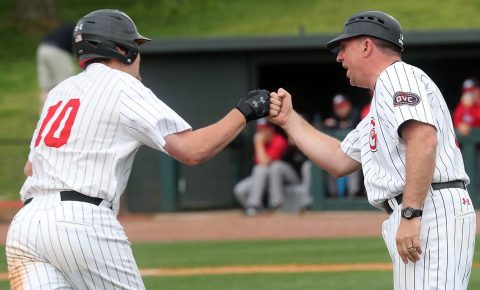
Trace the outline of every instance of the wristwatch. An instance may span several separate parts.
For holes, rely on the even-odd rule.
[[[422,216],[423,210],[421,209],[415,209],[411,207],[407,207],[401,210],[401,216],[404,218],[409,220],[415,217],[420,217]]]

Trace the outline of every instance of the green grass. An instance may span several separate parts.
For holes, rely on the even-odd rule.
[[[356,238],[358,239],[280,240],[246,241],[180,242],[134,243],[133,248],[137,263],[140,268],[156,268],[160,267],[171,268],[187,267],[192,268],[197,267],[237,265],[273,265],[296,264],[341,263],[357,263],[390,262],[383,240],[379,238]],[[332,290],[363,290],[392,289],[392,271],[349,271],[351,272],[323,273],[286,273],[264,274],[238,274],[144,277],[144,281],[147,289],[190,290],[267,290],[271,289],[280,290],[286,289],[307,290],[313,289]],[[469,289],[480,289],[480,269],[473,269]],[[4,248],[0,248],[0,272],[6,271]],[[8,283],[0,280],[0,289],[8,289]],[[480,263],[480,255],[477,250],[474,259],[475,263]]]
[[[191,290],[293,290],[291,289],[300,290],[365,290],[392,289],[392,278],[390,272],[348,272],[346,273],[299,273],[259,274],[237,275],[205,276],[175,277],[162,277],[158,278],[148,277],[143,280],[147,289]]]
[[[134,19],[141,33],[152,38],[205,37],[283,35],[295,35],[301,32],[308,35],[339,32],[345,19],[355,11],[370,9],[383,10],[397,17],[402,23],[405,30],[453,29],[480,28],[480,1],[442,0],[441,9],[431,9],[440,6],[436,0],[423,0],[388,1],[366,0],[362,1],[350,0],[331,1],[323,0],[170,0],[159,1],[139,0],[134,1],[124,0],[70,0],[60,2],[60,17],[63,22],[74,22],[87,13],[100,8],[116,8],[124,11]],[[25,162],[25,148],[36,124],[39,107],[39,96],[36,75],[35,56],[36,48],[43,35],[35,29],[21,30],[11,15],[14,0],[0,1],[0,36],[3,48],[0,52],[0,61],[3,65],[0,74],[0,160],[15,159],[13,168],[11,162],[0,162],[0,199],[17,199],[19,186],[25,180],[18,164]],[[15,151],[4,144],[18,139],[24,140]]]
[[[2,189],[3,194],[0,194],[0,200],[14,200],[19,198],[18,193],[22,185],[24,180],[23,173],[23,168],[27,159],[28,155],[28,144],[22,145],[4,145],[0,144],[0,155],[2,159],[0,168],[2,184],[3,188]]]
[[[388,252],[384,249],[384,241],[372,237],[371,239],[362,239],[361,243],[356,240],[335,239],[331,240],[282,240],[273,242],[268,240],[264,241],[248,241],[187,242],[161,243],[143,243],[134,245],[134,254],[141,263],[142,267],[152,267],[156,266],[169,267],[190,267],[236,265],[263,265],[297,263],[307,264],[324,263],[342,263],[375,261],[380,262],[389,262]],[[362,252],[357,248],[362,244]],[[164,248],[159,251],[159,247]]]
[[[176,37],[181,36],[220,36],[243,35],[274,35],[297,34],[301,28],[306,34],[321,33],[333,33],[341,30],[341,26],[347,17],[356,11],[373,9],[384,11],[393,15],[401,21],[405,30],[446,29],[480,27],[480,21],[478,17],[480,10],[480,1],[443,0],[441,4],[442,9],[431,9],[438,6],[438,1],[433,0],[417,1],[413,0],[397,1],[389,0],[385,1],[371,0],[358,1],[350,0],[331,1],[327,0],[266,0],[262,1],[250,0],[179,0],[153,1],[146,0],[128,1],[124,0],[95,2],[91,1],[71,0],[66,3],[62,3],[62,17],[69,20],[77,18],[92,10],[102,8],[118,8],[128,13],[135,21],[141,32],[155,37],[164,36]]]

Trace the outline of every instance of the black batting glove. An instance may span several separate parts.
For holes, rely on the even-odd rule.
[[[266,90],[257,89],[249,92],[245,98],[241,98],[236,108],[245,116],[247,122],[252,120],[256,120],[268,116],[270,107],[270,103],[269,101],[270,97],[270,93]]]

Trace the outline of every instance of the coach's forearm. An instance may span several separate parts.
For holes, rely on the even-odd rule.
[[[233,108],[225,117],[213,124],[196,130],[179,133],[174,136],[167,136],[166,140],[167,142],[165,148],[170,155],[179,161],[188,165],[196,165],[205,162],[221,151],[242,131],[246,124],[245,116],[238,110]]]
[[[415,122],[416,124],[410,124],[408,131],[404,130],[402,133],[406,142],[406,179],[403,200],[403,207],[410,206],[414,208],[422,208],[427,193],[431,184],[435,166],[437,139],[435,130],[432,126]]]
[[[334,176],[339,177],[350,173],[360,168],[361,164],[347,156],[340,148],[340,141],[326,134],[321,132],[304,120],[301,116],[294,112],[290,120],[282,127],[293,140],[300,150],[311,160],[320,167],[324,169]]]

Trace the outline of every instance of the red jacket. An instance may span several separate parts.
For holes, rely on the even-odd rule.
[[[265,144],[265,149],[267,154],[270,158],[272,161],[279,160],[280,160],[283,154],[287,148],[288,144],[287,140],[280,134],[279,133],[275,133],[271,140]],[[255,165],[257,162],[256,157],[255,159]]]
[[[453,113],[453,124],[456,129],[461,123],[465,123],[471,126],[472,127],[480,127],[480,105],[476,104],[472,106],[466,106],[462,103],[460,102],[455,109]]]

